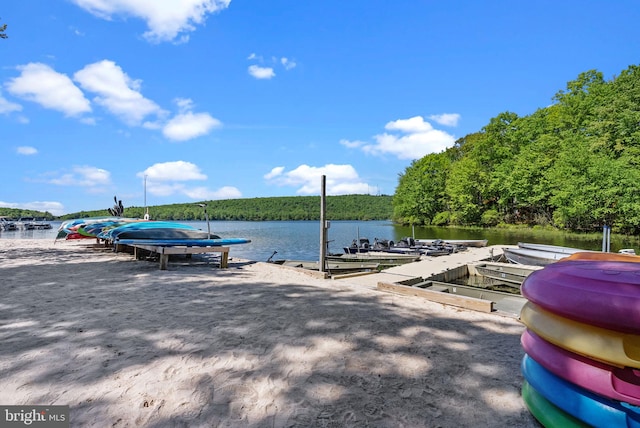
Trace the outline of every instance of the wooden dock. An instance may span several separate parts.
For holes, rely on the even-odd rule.
[[[419,297],[436,302],[484,312],[497,312],[510,317],[517,317],[520,309],[525,299],[518,295],[504,296],[500,293],[490,298],[490,292],[479,289],[477,296],[470,293],[463,295],[450,290],[444,290],[449,284],[443,283],[467,275],[469,265],[485,262],[497,261],[503,254],[502,248],[510,246],[490,246],[492,247],[469,248],[465,251],[441,257],[424,257],[419,261],[390,268],[375,274],[356,278],[349,278],[344,281],[356,286],[363,286],[381,291],[390,292],[402,295]]]

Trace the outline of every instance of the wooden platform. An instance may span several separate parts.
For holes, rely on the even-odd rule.
[[[228,261],[229,247],[221,246],[211,246],[207,247],[201,246],[162,246],[137,244],[130,246],[134,248],[134,256],[137,260],[139,257],[139,250],[144,250],[159,255],[160,267],[161,270],[166,270],[168,265],[169,255],[185,255],[189,256],[193,254],[212,253],[220,253],[221,257],[220,268],[228,268]]]
[[[378,282],[377,289],[398,294],[421,297],[431,301],[483,312],[499,312],[506,316],[518,317],[522,308],[528,300],[520,295],[467,286],[427,280],[419,282],[415,280],[409,280],[402,283],[394,283]]]
[[[433,286],[428,289],[412,286],[391,283],[379,282],[377,286],[379,290],[405,295],[421,297],[435,302],[462,307],[468,309],[489,313],[494,311],[494,302],[490,300],[481,299],[473,297],[455,295],[447,293],[445,287]]]

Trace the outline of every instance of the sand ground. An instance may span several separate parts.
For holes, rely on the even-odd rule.
[[[384,293],[348,280],[323,280],[270,264],[231,258],[228,270],[212,264],[172,260],[167,271],[159,271],[157,262],[137,261],[129,254],[90,249],[87,242],[0,239],[0,404],[71,405],[71,426],[88,427],[457,427],[538,427],[519,395],[522,382],[519,366],[523,353],[519,340],[524,327],[514,318],[459,309],[415,298]]]

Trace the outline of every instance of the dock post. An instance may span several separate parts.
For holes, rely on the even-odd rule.
[[[327,239],[326,216],[326,176],[322,174],[321,179],[321,201],[320,224],[320,243],[319,266],[319,272],[326,272],[326,251],[327,253],[326,245]]]

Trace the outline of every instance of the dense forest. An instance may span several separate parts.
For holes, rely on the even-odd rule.
[[[55,216],[48,212],[40,212],[42,211],[24,209],[6,208],[0,207],[0,217],[6,217],[14,219],[27,218],[35,218],[42,219],[50,221],[55,219]]]
[[[394,220],[404,224],[427,225],[474,225],[491,226],[502,224],[546,225],[573,231],[597,231],[607,224],[617,233],[640,234],[640,79],[640,66],[631,66],[607,82],[600,72],[593,70],[581,74],[553,97],[552,104],[524,118],[507,111],[492,119],[482,130],[459,139],[453,148],[415,160],[400,176],[394,199]]]
[[[242,220],[253,221],[276,220],[318,220],[320,216],[320,196],[298,196],[294,197],[278,197],[237,199],[204,201],[198,203],[206,203],[206,212],[211,220]],[[384,220],[391,219],[393,210],[392,203],[392,196],[384,195],[379,196],[365,195],[342,195],[340,196],[327,196],[326,201],[327,219],[332,220]],[[157,220],[205,220],[205,209],[195,203],[155,206],[149,207],[150,218]],[[64,215],[61,219],[79,218],[99,216],[108,216],[108,206],[104,210],[86,211]],[[144,207],[129,207],[125,205],[124,216],[141,218],[145,215]]]

